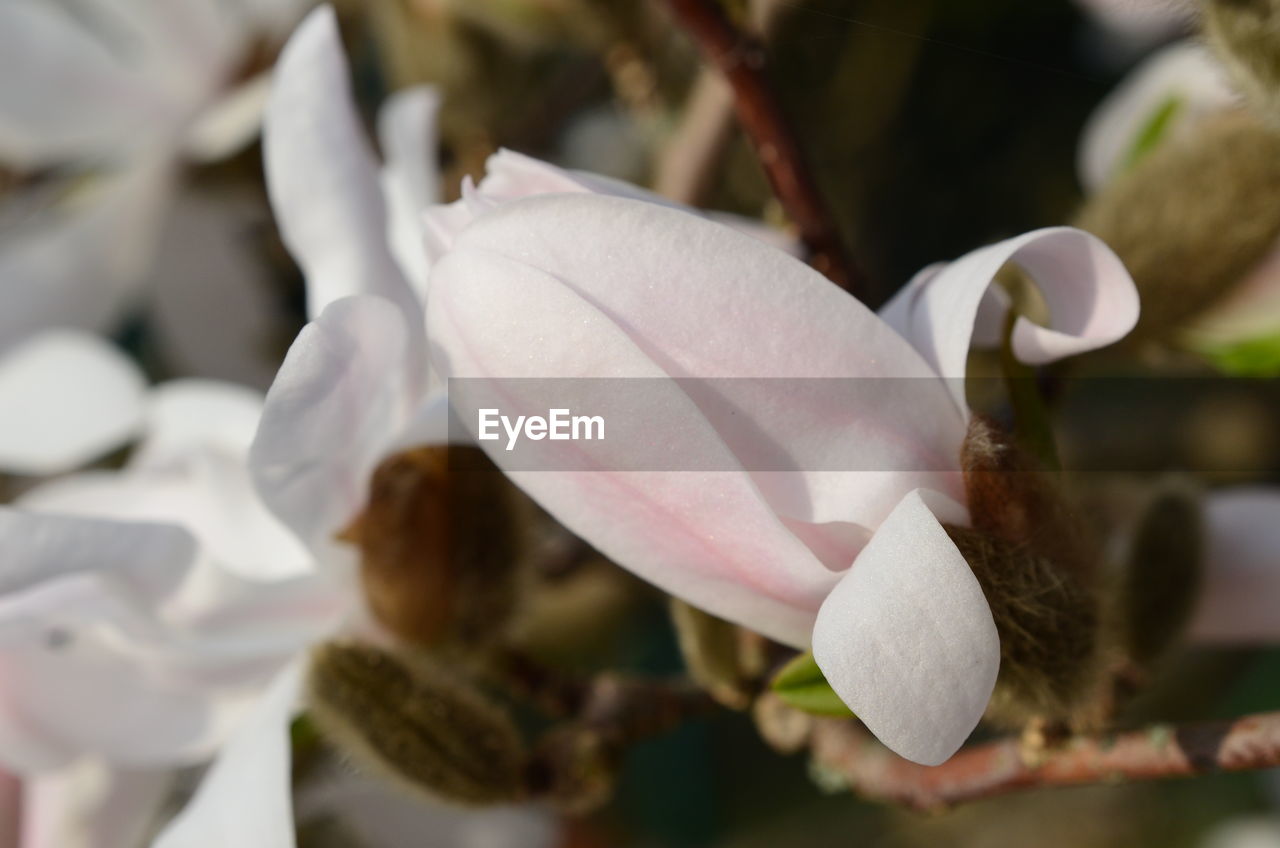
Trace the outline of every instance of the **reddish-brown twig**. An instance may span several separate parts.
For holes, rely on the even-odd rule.
[[[924,767],[895,756],[873,739],[856,723],[825,720],[814,726],[810,742],[815,760],[844,779],[854,791],[869,798],[899,803],[920,809],[930,809],[1029,789],[1129,780],[1148,780],[1199,775],[1214,772],[1251,770],[1280,766],[1280,712],[1249,716],[1233,721],[1178,725],[1161,725],[1115,735],[1074,737],[1059,746],[1028,753],[1016,738],[966,748],[938,767]]]
[[[722,71],[734,92],[736,109],[742,125],[753,145],[776,194],[799,229],[801,237],[812,253],[812,265],[835,282],[855,294],[865,293],[865,277],[845,250],[828,209],[807,166],[805,157],[765,74],[765,53],[760,43],[732,23],[715,0],[665,0],[681,25],[698,44],[705,55]]]

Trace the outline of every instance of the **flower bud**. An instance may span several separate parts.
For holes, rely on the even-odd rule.
[[[313,654],[308,679],[308,702],[315,721],[340,749],[377,773],[434,797],[465,804],[490,804],[516,801],[525,796],[526,750],[522,739],[508,715],[474,687],[420,658],[409,660],[373,646],[331,643],[318,648]]]
[[[1122,259],[1140,290],[1143,312],[1132,340],[1164,338],[1218,302],[1265,258],[1280,238],[1280,148],[1280,133],[1246,112],[1235,111],[1204,120],[1193,134],[1164,143],[1090,199],[1079,215],[1075,224],[1103,239]]]
[[[1201,585],[1205,538],[1203,519],[1196,494],[1184,486],[1167,486],[1155,495],[1138,523],[1118,582],[1116,624],[1121,641],[1130,658],[1143,665],[1157,659],[1183,632],[1195,607]]]
[[[428,646],[448,639],[458,643],[489,641],[500,634],[514,604],[516,541],[510,486],[477,449],[453,446],[417,448],[389,457],[374,472],[366,509],[343,537],[360,546],[362,583],[369,606],[380,623],[407,643]]]
[[[1238,87],[1262,117],[1269,122],[1280,126],[1280,3],[1275,0],[1204,0],[1203,7],[1203,29],[1208,41]]]

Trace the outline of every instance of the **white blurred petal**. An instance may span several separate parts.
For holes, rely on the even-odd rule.
[[[173,772],[156,770],[147,771],[114,769],[99,760],[83,759],[58,772],[29,779],[23,811],[23,848],[138,848],[152,826],[173,783]]]
[[[1162,142],[1183,134],[1203,117],[1238,102],[1224,71],[1203,45],[1187,40],[1164,48],[1148,59],[1103,100],[1088,119],[1082,134],[1078,158],[1080,179],[1087,191],[1093,192],[1124,170],[1141,134],[1164,109],[1172,109]]]
[[[0,466],[12,472],[37,475],[57,473],[88,462],[120,446],[136,434],[141,423],[145,381],[135,365],[116,348],[92,336],[71,331],[49,331],[0,356]]]
[[[181,379],[160,384],[149,393],[146,414],[146,437],[131,463],[131,467],[150,464],[160,464],[202,448],[213,448],[233,455],[246,455],[257,428],[264,400],[263,393],[231,383],[199,379]]]
[[[266,169],[272,203],[285,241],[307,276],[309,316],[316,317],[330,304],[345,296],[363,293],[381,295],[402,309],[411,351],[423,351],[422,307],[403,272],[393,257],[388,237],[388,214],[376,164],[353,104],[348,67],[341,47],[334,10],[325,5],[311,13],[290,39],[278,62],[264,129]]]
[[[406,352],[406,335],[401,312],[385,300],[370,296],[357,296],[335,301],[299,334],[267,396],[262,422],[249,456],[254,478],[265,502],[306,543],[316,546],[342,530],[366,498],[370,474],[404,424],[410,408],[401,386]]]
[[[269,72],[257,75],[222,96],[203,111],[187,130],[184,146],[186,155],[197,162],[212,162],[232,156],[247,147],[256,139],[261,129],[263,116],[271,89],[271,76]]]
[[[295,664],[283,670],[217,758],[188,807],[152,843],[153,848],[224,848],[228,846],[251,846],[255,848],[292,848],[296,845],[292,810],[290,724],[301,687],[301,665]]]
[[[1269,644],[1280,642],[1280,489],[1242,487],[1215,492],[1209,496],[1206,508],[1208,539],[1203,590],[1198,608],[1190,628],[1190,639],[1210,643]]]
[[[382,175],[383,190],[388,204],[390,246],[420,298],[425,300],[428,266],[427,250],[424,240],[422,213],[427,207],[437,202],[439,194],[436,119],[441,97],[434,88],[419,86],[396,93],[382,106],[378,123],[379,138],[386,162]]]
[[[72,15],[47,0],[8,0],[0,5],[0,158],[19,167],[43,166],[78,157],[108,158],[137,143],[138,128],[171,119],[166,105],[149,90],[147,80],[121,66],[100,43],[89,37]]]
[[[930,766],[944,762],[962,745],[981,718],[994,686],[1000,662],[999,638],[981,587],[930,507],[958,508],[933,494],[919,491],[909,494],[882,525],[820,609],[813,633],[813,656],[836,692],[884,744],[907,759]]]

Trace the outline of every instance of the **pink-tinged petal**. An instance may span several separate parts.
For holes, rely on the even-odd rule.
[[[422,217],[424,211],[438,201],[440,191],[437,158],[437,114],[440,104],[440,93],[428,86],[419,86],[395,93],[382,107],[378,121],[378,134],[386,162],[382,175],[383,190],[388,203],[390,247],[421,300],[425,300],[429,264]]]
[[[516,200],[485,214],[460,235],[448,260],[484,263],[486,256],[506,257],[514,267],[479,271],[495,277],[489,299],[477,303],[469,324],[451,331],[480,358],[493,351],[515,359],[526,376],[560,377],[598,374],[588,331],[563,318],[527,319],[524,311],[538,307],[510,281],[522,275],[550,275],[630,339],[663,376],[716,379],[692,399],[754,480],[773,509],[786,519],[817,525],[840,521],[874,527],[910,489],[927,486],[962,496],[957,470],[965,420],[944,385],[910,345],[859,302],[793,257],[726,227],[660,204],[592,194],[564,194]],[[449,285],[470,299],[468,273],[455,264]],[[513,333],[524,340],[527,350],[516,347]],[[433,272],[431,297],[436,297],[437,275]],[[433,334],[433,346],[447,347]]]
[[[929,492],[913,492],[893,511],[821,607],[813,632],[813,656],[838,695],[885,745],[907,759],[927,765],[939,765],[959,749],[981,718],[993,689],[999,666],[999,639],[984,594],[960,552],[950,540],[931,507],[953,512],[958,508]]]
[[[152,842],[152,848],[221,848],[232,845],[259,848],[292,848],[296,845],[292,810],[290,724],[301,689],[301,665],[295,664],[281,672],[213,764],[187,808]]]
[[[23,810],[22,848],[136,848],[141,845],[160,814],[162,806],[174,783],[175,773],[171,771],[114,769],[99,760],[83,759],[58,772],[29,779]]]
[[[0,292],[6,307],[0,311],[0,349],[31,333],[52,326],[73,326],[101,330],[120,318],[141,286],[154,249],[162,213],[174,176],[167,163],[151,163],[101,177],[50,209],[35,212],[30,222],[13,227],[0,246]]]
[[[110,157],[137,143],[137,129],[169,119],[168,107],[153,94],[144,78],[128,71],[102,45],[90,37],[70,13],[44,0],[10,0],[0,5],[0,139],[0,159],[20,167],[46,166],[77,157]]]
[[[1165,120],[1160,142],[1182,135],[1205,116],[1235,104],[1240,99],[1232,88],[1222,68],[1203,45],[1188,41],[1172,45],[1159,51],[1128,76],[1093,112],[1083,130],[1078,160],[1078,170],[1086,191],[1096,191],[1128,167],[1144,133],[1158,120]]]
[[[1280,642],[1280,489],[1243,487],[1210,494],[1207,504],[1208,547],[1202,596],[1190,628],[1190,639],[1210,643],[1265,644]]]
[[[973,251],[948,265],[926,269],[881,309],[881,317],[905,336],[950,384],[958,404],[964,409],[963,384],[967,359],[980,309],[996,311],[997,315],[985,314],[983,321],[995,322],[1008,305],[992,288],[995,275],[1006,262],[1014,262],[1030,276],[1045,299],[1052,323],[1048,328],[1019,316],[1014,328],[1013,349],[1019,359],[1029,364],[1041,364],[1112,344],[1125,336],[1135,326],[1140,309],[1136,287],[1119,258],[1100,239],[1075,228],[1058,227],[1038,230]]]
[[[356,112],[333,8],[324,6],[312,12],[293,35],[278,61],[264,128],[266,170],[271,199],[285,241],[307,276],[309,316],[316,317],[330,304],[345,296],[362,293],[382,295],[403,310],[411,352],[422,351],[422,307],[392,253],[389,241],[387,204],[380,186],[379,171]]]
[[[252,474],[265,503],[308,545],[322,544],[343,530],[365,499],[371,471],[404,425],[410,404],[402,389],[407,336],[401,312],[384,299],[360,295],[334,302],[299,334],[267,396],[261,424],[250,453]]]
[[[71,331],[48,331],[0,356],[0,467],[16,473],[39,475],[56,473],[74,468],[120,446],[136,434],[142,421],[145,381],[136,366],[118,350],[95,337]]]
[[[745,472],[728,470],[618,470],[626,450],[611,436],[604,441],[547,442],[547,470],[522,471],[510,468],[510,455],[495,441],[478,442],[517,484],[568,527],[617,562],[667,591],[710,611],[792,644],[804,644],[815,609],[836,579],[779,520]],[[431,339],[446,352],[450,377],[577,377],[664,378],[664,372],[605,313],[553,275],[487,252],[458,250],[440,262],[432,274]],[[634,395],[628,392],[604,393],[593,399],[592,413],[617,423],[638,416],[644,423],[645,449],[669,445],[682,456],[723,469],[734,468],[734,456],[689,398],[671,384],[671,391],[656,391],[641,410],[625,408]],[[546,413],[538,380],[508,380],[492,384],[497,394],[493,405],[483,388],[478,404],[499,406],[507,416]],[[688,468],[677,456],[675,468]]]

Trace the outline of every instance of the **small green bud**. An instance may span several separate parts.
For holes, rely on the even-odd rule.
[[[313,652],[307,686],[310,711],[320,729],[357,762],[400,783],[439,798],[465,804],[490,804],[516,801],[526,796],[524,778],[527,758],[523,740],[507,714],[475,688],[426,660],[405,658],[370,645],[330,643]]]

